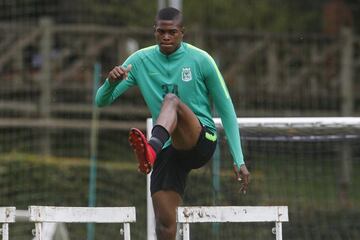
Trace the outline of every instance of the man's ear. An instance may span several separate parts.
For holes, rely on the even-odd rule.
[[[185,27],[181,27],[181,30],[180,30],[182,33],[183,35],[185,32]]]

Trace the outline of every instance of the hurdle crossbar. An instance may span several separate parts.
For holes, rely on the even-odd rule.
[[[178,207],[177,212],[177,222],[182,225],[182,229],[181,229],[184,240],[190,240],[190,223],[203,223],[207,222],[209,223],[240,222],[275,222],[275,228],[276,240],[282,240],[282,222],[288,222],[288,207],[286,206],[224,206],[196,206],[192,207]]]
[[[47,222],[77,223],[123,223],[124,227],[123,231],[125,240],[130,240],[130,223],[135,222],[136,220],[136,212],[135,207],[65,207],[43,206],[29,206],[30,222],[35,222],[35,240],[43,240],[42,231],[42,223]]]
[[[0,207],[0,222],[2,225],[1,231],[0,232],[2,236],[2,240],[8,240],[9,238],[9,223],[14,223],[15,221],[15,216],[16,208],[14,207]]]

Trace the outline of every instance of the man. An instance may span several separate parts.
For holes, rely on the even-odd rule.
[[[158,239],[175,239],[176,233],[176,209],[181,203],[185,187],[185,180],[191,169],[198,168],[204,165],[212,156],[216,146],[216,128],[211,115],[211,98],[219,115],[220,115],[234,161],[234,170],[237,178],[241,183],[241,190],[246,193],[249,181],[249,172],[244,163],[235,111],[224,81],[214,61],[207,53],[183,41],[184,32],[183,21],[181,12],[174,8],[165,8],[159,11],[155,19],[154,33],[157,44],[137,51],[126,60],[122,66],[114,67],[110,72],[107,79],[97,92],[96,100],[97,106],[104,106],[110,104],[131,86],[138,86],[152,115],[155,125],[152,130],[152,136],[148,142],[140,130],[134,128],[130,130],[129,141],[139,162],[139,170],[147,175],[152,169],[151,180],[151,191],[156,221],[156,231]]]

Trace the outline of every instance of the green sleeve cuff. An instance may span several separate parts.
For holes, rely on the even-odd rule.
[[[244,165],[245,163],[243,159],[241,160],[243,161],[234,161],[233,165],[234,165],[238,168],[236,169],[240,169],[241,165]]]

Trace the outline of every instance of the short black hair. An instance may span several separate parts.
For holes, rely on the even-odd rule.
[[[155,21],[155,22],[159,20],[172,20],[179,19],[181,24],[182,24],[182,13],[178,9],[171,7],[168,7],[160,9],[156,16]]]

